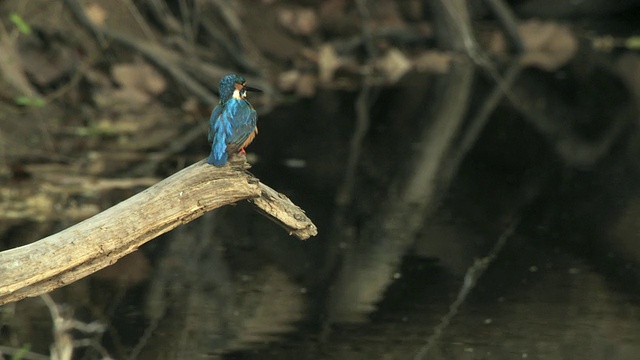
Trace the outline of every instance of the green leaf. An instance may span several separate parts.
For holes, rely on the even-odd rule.
[[[626,48],[632,50],[636,50],[640,49],[640,36],[632,36],[634,37],[627,38],[625,42],[625,44]]]
[[[13,11],[10,15],[10,19],[16,26],[20,32],[26,35],[30,35],[32,31],[30,27],[24,20],[21,16],[14,12]]]
[[[31,345],[27,343],[28,344],[23,345],[19,350],[15,352],[11,358],[11,360],[23,360],[24,358],[23,356],[27,354],[30,351]]]
[[[46,103],[44,99],[38,97],[20,96],[14,99],[15,103],[18,105],[25,106],[29,106],[42,107],[46,105]]]

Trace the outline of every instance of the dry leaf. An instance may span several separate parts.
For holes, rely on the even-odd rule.
[[[115,93],[115,97],[135,103],[146,103],[152,99],[152,97],[162,93],[166,88],[166,82],[163,76],[159,73],[151,66],[145,63],[136,63],[134,64],[117,64],[113,66],[112,71],[113,78],[121,86]]]
[[[393,48],[388,51],[381,59],[377,60],[376,64],[378,69],[382,70],[383,73],[385,73],[387,79],[392,83],[396,82],[409,71],[412,67],[412,63],[402,52],[397,49]]]
[[[534,66],[549,71],[554,71],[567,63],[575,54],[578,48],[578,41],[569,26],[551,22],[544,22],[536,20],[532,20],[526,22],[519,26],[519,32],[525,47],[525,52],[520,61],[525,65]]]
[[[330,82],[333,78],[336,71],[342,64],[342,62],[334,48],[330,45],[324,45],[320,47],[318,56],[319,78],[321,82],[326,83]]]
[[[289,70],[279,74],[277,84],[280,91],[285,92],[289,92],[294,91],[299,80],[301,75],[300,71],[296,70]]]
[[[422,72],[432,72],[442,74],[448,72],[452,58],[451,54],[449,53],[438,51],[427,51],[420,54],[415,61],[416,69]]]
[[[95,24],[99,26],[103,26],[108,16],[107,12],[104,8],[99,5],[95,3],[91,3],[85,7],[85,13],[88,18]]]
[[[319,26],[319,22],[315,11],[309,8],[297,8],[295,9],[280,9],[278,12],[278,20],[279,24],[292,33],[298,35],[308,36],[316,32]]]
[[[315,75],[308,73],[304,73],[306,74],[302,74],[296,84],[296,94],[301,97],[312,98],[316,93],[317,79]]]

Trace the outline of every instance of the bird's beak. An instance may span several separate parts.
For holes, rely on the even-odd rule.
[[[260,89],[247,86],[243,86],[243,89],[247,91],[254,92],[262,92],[264,91]]]

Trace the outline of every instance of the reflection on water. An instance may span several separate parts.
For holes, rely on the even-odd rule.
[[[358,292],[358,297],[351,298],[348,291],[337,291],[331,284],[309,295],[309,312],[305,314],[308,324],[301,322],[297,330],[278,341],[228,353],[224,358],[261,359],[398,359],[413,358],[433,334],[463,285],[464,274],[475,259],[486,256],[512,218],[519,217],[521,221],[514,233],[450,322],[437,337],[426,359],[635,359],[640,352],[640,294],[637,290],[638,274],[633,268],[640,260],[639,229],[637,222],[640,176],[635,129],[631,130],[603,160],[588,169],[573,169],[561,160],[548,145],[547,139],[512,118],[496,119],[487,125],[485,132],[465,161],[435,215],[425,220],[425,227],[391,276],[379,279],[365,268],[352,272],[363,276],[342,279],[341,288]],[[342,312],[353,299],[363,300],[368,284],[361,279],[375,279],[386,284],[387,289],[381,299],[372,291],[369,303],[351,303],[354,313],[332,312],[332,305],[339,301]],[[376,245],[361,237],[354,248],[350,242],[341,247],[340,239],[321,239],[340,248],[345,262],[350,259],[349,252]],[[336,268],[338,273],[352,267],[358,268],[359,263],[348,263]],[[377,254],[384,260],[386,255],[380,247]],[[311,255],[302,251],[300,255],[318,258],[319,254]]]
[[[488,271],[439,339],[427,358],[432,359],[509,359],[518,358],[541,359],[634,359],[640,352],[640,301],[640,296],[624,292],[611,286],[606,276],[596,271],[584,260],[559,247],[541,245],[537,240],[517,235],[504,249],[499,259]],[[418,258],[406,258],[402,270],[403,276],[392,285],[369,323],[356,325],[335,325],[320,345],[312,334],[297,334],[295,339],[284,340],[262,349],[242,352],[242,358],[303,359],[400,359],[411,358],[426,341],[456,295],[462,280],[430,261]]]
[[[306,159],[307,168],[280,168],[270,160],[275,150],[256,147],[263,159],[252,171],[299,203],[319,225],[320,236],[305,243],[288,238],[247,207],[223,209],[157,241],[156,272],[147,294],[145,320],[156,319],[146,343],[136,338],[133,344],[144,344],[138,359],[155,358],[171,349],[175,357],[243,359],[412,359],[430,338],[435,339],[426,359],[631,359],[640,352],[639,297],[636,273],[631,266],[640,262],[637,220],[640,177],[636,162],[638,151],[633,130],[603,161],[587,170],[570,168],[551,148],[546,138],[508,114],[492,120],[461,166],[433,215],[426,219],[413,244],[400,256],[363,236],[364,225],[375,211],[375,201],[386,194],[381,181],[364,188],[357,200],[364,210],[356,207],[343,232],[328,231],[334,204],[326,185],[340,182],[340,174],[326,172],[327,156],[313,149],[322,147],[322,138],[309,138],[309,148],[299,148],[297,156]],[[466,271],[477,258],[485,257],[514,218],[520,218],[518,227],[441,333],[433,335],[461,289]],[[362,264],[350,261],[366,254],[375,255],[379,260],[399,263],[381,276]],[[265,120],[263,131],[276,133],[292,126],[298,118],[276,115],[280,122]],[[307,123],[304,132],[320,132],[313,123]]]

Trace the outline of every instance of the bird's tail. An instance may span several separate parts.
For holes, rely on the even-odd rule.
[[[213,150],[212,150],[208,159],[208,163],[218,167],[224,166],[227,163],[228,159],[228,155],[225,151],[220,157],[216,157]]]
[[[211,152],[208,161],[209,164],[212,164],[218,167],[224,166],[227,163],[228,157],[226,139],[226,133],[223,131],[216,131],[213,139],[211,147]]]

